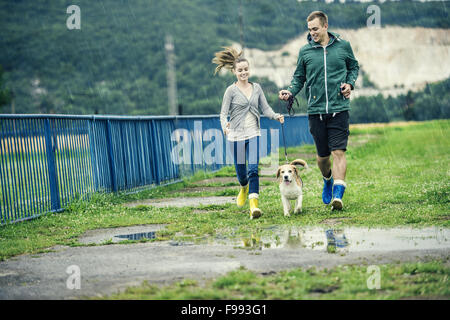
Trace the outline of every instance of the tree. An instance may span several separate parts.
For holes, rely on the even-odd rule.
[[[414,106],[414,101],[413,94],[410,90],[407,92],[406,99],[406,103],[403,107],[403,112],[405,120],[409,121],[415,119]]]
[[[12,98],[12,93],[9,89],[5,88],[4,87],[3,73],[4,73],[2,66],[0,66],[0,111],[2,110],[2,106],[6,105],[10,103]]]

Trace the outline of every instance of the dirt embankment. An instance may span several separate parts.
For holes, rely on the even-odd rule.
[[[389,26],[379,29],[363,28],[355,30],[329,28],[329,30],[340,34],[343,39],[350,41],[355,55],[359,62],[362,70],[367,74],[370,81],[376,85],[376,89],[370,88],[362,88],[362,77],[360,76],[356,86],[355,96],[362,95],[373,95],[381,93],[385,96],[389,94],[394,95],[411,90],[419,90],[428,82],[439,81],[450,77],[450,38],[448,29],[435,29],[418,27],[412,28],[406,28],[394,26]],[[296,64],[299,50],[306,42],[306,32],[293,39],[287,40],[286,44],[277,50],[271,51],[264,51],[257,49],[245,49],[245,55],[252,67],[252,75],[260,77],[266,77],[277,84],[279,88],[285,87],[290,83]],[[235,43],[232,45],[239,48],[239,44]]]

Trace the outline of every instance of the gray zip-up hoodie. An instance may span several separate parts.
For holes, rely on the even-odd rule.
[[[249,100],[240,89],[234,84],[230,85],[226,90],[224,94],[220,115],[220,119],[222,130],[225,130],[227,122],[227,116],[230,115],[230,130],[244,131],[245,118],[248,112],[250,112],[257,117],[258,127],[260,128],[260,109],[265,116],[271,119],[275,120],[281,115],[274,112],[266,100],[263,90],[259,84],[250,82],[253,84],[253,91]]]

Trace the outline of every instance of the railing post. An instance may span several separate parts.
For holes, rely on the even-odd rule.
[[[157,131],[155,127],[155,120],[151,120],[150,125],[151,123],[151,129],[152,149],[152,163],[151,163],[153,174],[154,179],[157,185],[159,185],[161,181],[160,178],[160,174],[158,162],[158,155],[160,154],[158,151],[157,144],[161,143],[160,142],[157,137]]]
[[[112,147],[111,131],[111,127],[110,120],[106,120],[106,138],[107,150],[110,173],[111,181],[111,187],[113,192],[117,192],[116,177],[115,169],[115,165]]]
[[[100,188],[99,189],[100,182],[99,184],[98,169],[98,160],[96,152],[96,148],[98,148],[94,145],[96,144],[95,135],[95,117],[94,115],[93,119],[88,121],[88,132],[90,151],[90,157],[89,157],[91,162],[92,170],[91,169],[93,179],[94,191],[98,191]]]
[[[48,174],[50,190],[51,202],[51,207],[52,211],[57,211],[61,209],[59,193],[58,182],[56,170],[55,150],[57,141],[53,141],[52,137],[53,137],[51,130],[50,122],[48,118],[45,121],[45,133],[46,149],[48,170]]]

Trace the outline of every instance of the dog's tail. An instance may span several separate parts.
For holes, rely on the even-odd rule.
[[[308,169],[308,166],[305,160],[301,159],[295,159],[297,160],[293,160],[290,164],[291,165],[300,165],[304,167],[306,169]]]

